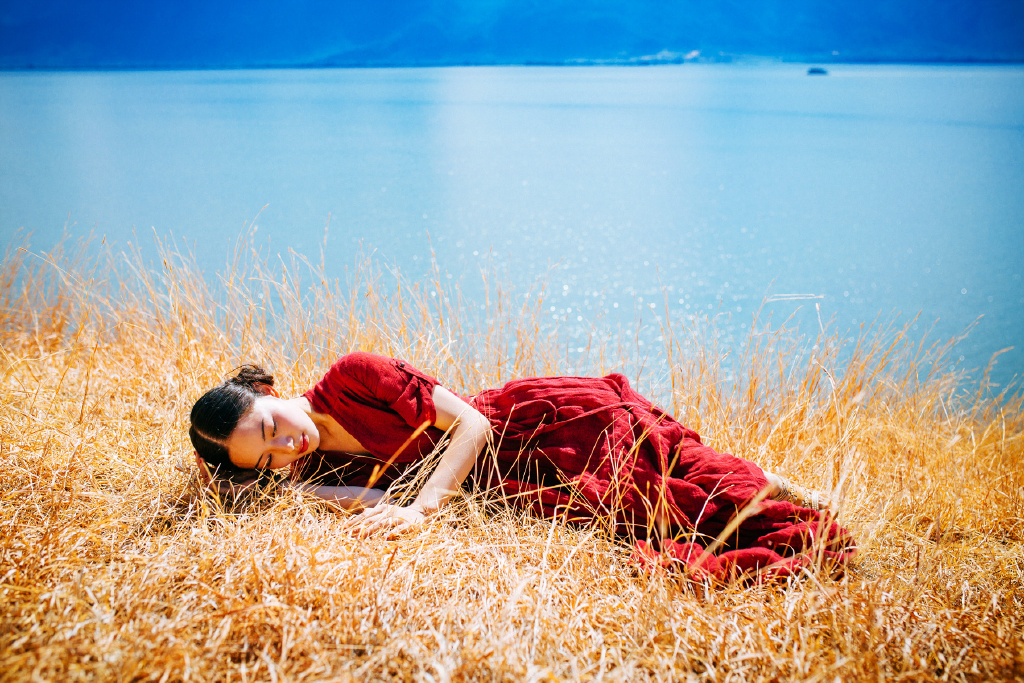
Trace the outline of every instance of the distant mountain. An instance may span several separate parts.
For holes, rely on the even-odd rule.
[[[0,7],[0,68],[182,68],[263,66],[624,63],[649,63],[689,59],[726,60],[745,55],[808,61],[1024,61],[1024,0],[936,0],[916,3],[879,0],[680,0],[673,2],[591,0],[578,2],[563,0],[401,0],[360,2],[317,0],[226,2],[190,0],[143,3],[124,0],[5,0]]]

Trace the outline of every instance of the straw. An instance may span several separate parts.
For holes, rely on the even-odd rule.
[[[911,339],[908,322],[879,320],[850,345],[825,324],[807,340],[796,329],[754,317],[748,344],[736,357],[719,352],[713,321],[666,321],[665,354],[633,358],[622,338],[595,329],[584,368],[574,354],[574,372],[596,374],[644,365],[639,389],[668,388],[651,396],[721,451],[735,452],[799,483],[841,496],[840,522],[851,530],[861,550],[840,581],[814,569],[786,584],[733,583],[715,588],[636,570],[629,562],[631,548],[602,525],[577,527],[503,506],[485,493],[465,494],[399,541],[357,540],[343,533],[340,516],[297,490],[224,509],[204,493],[187,442],[187,415],[193,401],[239,363],[256,360],[276,369],[281,395],[296,395],[310,386],[338,356],[355,348],[402,357],[464,396],[519,376],[558,374],[570,365],[561,330],[543,325],[544,289],[525,297],[489,278],[487,302],[468,302],[438,269],[431,281],[414,283],[358,257],[340,278],[296,255],[265,257],[251,235],[242,237],[227,269],[215,277],[200,272],[189,252],[158,239],[158,259],[69,241],[43,253],[23,244],[7,249],[0,275],[0,680],[306,681],[810,680],[1020,680],[1024,673],[1024,425],[1019,392],[949,370],[950,344]]]

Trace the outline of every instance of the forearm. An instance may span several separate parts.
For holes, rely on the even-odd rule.
[[[451,435],[451,439],[436,468],[421,490],[411,507],[425,514],[430,514],[441,508],[459,488],[472,469],[478,456],[486,445],[491,430],[489,421],[477,411],[470,409],[459,416]]]
[[[289,484],[291,487],[310,493],[326,501],[332,507],[347,511],[357,511],[363,508],[374,507],[384,499],[386,494],[383,490],[361,487],[316,485],[303,482]]]

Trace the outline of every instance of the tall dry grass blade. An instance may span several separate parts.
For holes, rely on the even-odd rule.
[[[980,384],[969,392],[949,364],[950,344],[912,339],[904,323],[877,321],[850,345],[825,323],[809,339],[758,314],[740,354],[723,353],[712,321],[664,319],[665,355],[649,354],[624,335],[572,353],[544,314],[545,290],[515,293],[489,275],[485,301],[470,301],[437,269],[427,282],[411,282],[361,256],[342,274],[294,254],[269,259],[256,248],[251,230],[244,235],[220,278],[201,273],[188,249],[162,239],[151,264],[138,247],[123,255],[67,242],[43,253],[7,248],[0,277],[0,680],[150,679],[155,680],[836,680],[1012,680],[1024,676],[1021,642],[1024,619],[1024,421],[1019,391]],[[394,542],[353,539],[321,504],[295,492],[225,508],[201,492],[185,434],[193,399],[243,361],[260,360],[277,369],[282,393],[301,393],[342,353],[356,349],[398,354],[465,395],[519,376],[626,369],[644,385],[664,376],[667,389],[652,397],[704,435],[708,444],[783,471],[803,485],[841,491],[841,520],[856,537],[860,553],[841,582],[829,580],[826,569],[784,586],[736,584],[714,590],[638,573],[628,562],[630,549],[603,524],[588,528],[537,518],[476,492],[464,495],[412,535]],[[400,483],[395,495],[411,495],[423,471]]]

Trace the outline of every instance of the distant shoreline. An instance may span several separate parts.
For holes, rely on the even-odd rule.
[[[22,64],[8,65],[0,64],[0,72],[141,71],[267,70],[362,69],[391,69],[501,67],[639,67],[691,65],[732,65],[743,66],[766,65],[887,66],[1023,66],[1024,60],[977,59],[973,60],[913,59],[855,59],[839,60],[835,58],[812,59],[801,57],[787,58],[746,55],[732,55],[721,58],[647,58],[643,57],[623,59],[504,62],[467,61],[407,62],[394,61],[368,62],[301,63],[193,64],[101,64],[80,65],[62,64],[50,65]]]

